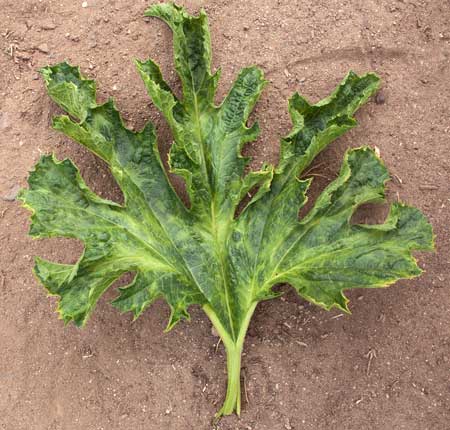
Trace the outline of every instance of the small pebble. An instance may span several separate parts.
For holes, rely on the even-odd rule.
[[[81,8],[87,8],[88,6],[88,5],[87,1],[84,1],[81,6],[83,7]]]

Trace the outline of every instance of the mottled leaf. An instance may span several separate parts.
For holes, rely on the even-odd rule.
[[[86,248],[76,264],[59,264],[36,259],[35,274],[51,294],[60,297],[58,310],[63,321],[84,325],[102,294],[124,273],[134,272],[134,280],[121,289],[112,304],[122,312],[131,312],[136,319],[157,298],[164,298],[172,309],[167,329],[172,328],[181,318],[189,318],[188,309],[193,303],[201,306],[220,334],[228,354],[228,395],[219,415],[240,411],[240,359],[246,330],[258,301],[275,297],[272,286],[289,282],[303,298],[328,309],[335,307],[348,311],[345,289],[383,287],[399,279],[417,276],[421,272],[410,252],[433,249],[432,227],[417,209],[400,203],[394,203],[384,224],[352,224],[352,216],[361,204],[383,202],[388,174],[384,165],[371,148],[364,147],[347,151],[339,176],[322,193],[306,216],[299,220],[299,210],[305,205],[311,180],[298,179],[314,159],[328,144],[356,125],[353,113],[378,89],[379,79],[374,73],[359,76],[351,71],[330,96],[313,105],[297,93],[288,101],[293,128],[281,141],[279,166],[264,165],[259,171],[247,172],[249,160],[241,155],[244,144],[256,139],[259,133],[258,124],[248,125],[249,116],[266,83],[260,68],[252,67],[242,69],[221,105],[214,103],[220,73],[211,71],[211,45],[206,15],[191,16],[182,8],[172,4],[155,4],[145,14],[163,19],[173,31],[175,67],[182,84],[182,98],[177,98],[153,60],[135,62],[154,105],[164,114],[174,138],[169,155],[170,170],[185,180],[190,201],[187,207],[172,188],[162,164],[153,127],[149,122],[139,133],[126,128],[112,100],[97,105],[95,83],[83,77],[78,69],[64,62],[41,70],[50,97],[69,114],[54,118],[54,127],[95,153],[107,163],[124,196],[123,206],[101,198],[89,189],[70,160],[59,161],[53,156],[43,156],[29,176],[29,188],[22,191],[20,198],[33,213],[30,234],[35,237],[63,236],[81,240]]]

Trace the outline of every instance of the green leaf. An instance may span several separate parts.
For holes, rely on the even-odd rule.
[[[175,138],[169,153],[169,170],[185,179],[190,201],[187,208],[172,187],[162,164],[153,127],[149,122],[139,133],[126,128],[112,100],[97,105],[95,83],[83,77],[78,69],[64,62],[41,70],[50,97],[68,113],[54,119],[54,128],[66,134],[106,161],[124,196],[123,206],[101,198],[89,189],[71,160],[58,161],[54,156],[43,156],[29,176],[29,188],[21,192],[20,198],[32,212],[30,234],[40,238],[60,236],[82,240],[86,248],[76,264],[59,264],[36,259],[35,274],[51,295],[59,296],[58,312],[65,323],[85,324],[102,294],[124,273],[134,272],[134,280],[121,289],[112,304],[122,312],[131,312],[136,319],[158,298],[164,298],[172,310],[167,329],[171,329],[181,318],[189,319],[188,309],[193,303],[201,306],[218,331],[226,347],[228,360],[228,386],[226,400],[218,415],[240,412],[240,361],[246,330],[258,302],[277,296],[271,289],[276,284],[289,282],[303,298],[328,309],[335,307],[348,311],[345,289],[383,287],[399,279],[417,276],[421,272],[410,252],[433,249],[432,227],[418,210],[400,203],[393,204],[385,223],[377,225],[353,225],[350,218],[361,204],[384,202],[385,184],[389,178],[386,168],[372,150],[366,147],[351,150],[346,153],[340,174],[321,194],[308,214],[300,221],[297,215],[306,202],[310,180],[299,180],[300,175],[328,144],[357,124],[352,114],[378,89],[379,79],[374,73],[359,76],[351,72],[329,97],[313,105],[296,93],[288,103],[293,125],[292,131],[281,140],[279,166],[264,165],[260,171],[246,172],[250,160],[240,154],[244,145],[258,137],[258,124],[248,125],[249,116],[266,83],[261,70],[256,67],[243,68],[220,106],[214,102],[220,73],[211,73],[211,47],[206,15],[190,16],[183,8],[170,4],[156,4],[145,13],[162,19],[172,28],[176,69],[182,83],[182,98],[178,99],[164,80],[158,65],[151,60],[135,62],[154,105],[164,114]]]

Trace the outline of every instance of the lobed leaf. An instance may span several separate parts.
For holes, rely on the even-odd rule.
[[[280,282],[290,282],[304,298],[328,308],[335,306],[348,309],[342,292],[345,288],[382,286],[420,273],[409,252],[414,249],[430,249],[432,239],[431,228],[417,210],[400,205],[394,206],[386,223],[376,227],[350,225],[350,217],[359,204],[383,199],[388,172],[372,151],[366,148],[350,151],[346,156],[340,176],[324,191],[307,217],[299,222],[296,215],[307,199],[306,194],[310,181],[296,179],[319,153],[332,141],[356,124],[352,115],[378,87],[380,81],[373,73],[359,77],[352,71],[329,97],[313,105],[296,93],[288,103],[294,129],[281,142],[280,163],[276,169],[269,165],[258,172],[243,173],[248,160],[240,155],[243,144],[258,137],[257,123],[249,128],[246,122],[265,84],[261,70],[255,67],[243,68],[220,107],[213,103],[219,75],[211,73],[211,51],[206,15],[191,16],[178,6],[158,3],[145,13],[163,19],[173,31],[176,69],[183,84],[183,99],[178,101],[153,60],[137,61],[137,68],[155,105],[165,115],[175,138],[170,153],[170,169],[187,180],[192,209],[185,207],[171,186],[162,165],[153,128],[149,122],[140,133],[126,129],[112,99],[101,105],[96,104],[96,84],[81,75],[80,70],[65,63],[42,69],[49,94],[69,115],[55,118],[54,127],[80,143],[106,161],[124,194],[125,204],[121,206],[98,197],[88,189],[75,166],[68,159],[58,163],[54,157],[43,157],[29,178],[30,189],[21,193],[25,204],[33,210],[31,234],[37,237],[64,236],[77,238],[85,242],[85,251],[76,265],[56,265],[38,259],[35,272],[51,293],[61,296],[59,311],[64,320],[84,324],[102,293],[123,273],[134,270],[137,274],[131,285],[122,289],[113,304],[122,311],[132,311],[136,318],[157,297],[165,297],[173,311],[171,326],[182,317],[187,317],[187,307],[194,303],[210,305],[232,339],[236,338],[248,310],[254,302],[272,296],[271,287]],[[258,191],[236,219],[236,209],[247,193],[256,187]]]
[[[277,296],[271,289],[276,284],[289,282],[303,298],[328,309],[335,307],[348,311],[345,289],[384,287],[399,279],[419,276],[420,270],[412,255],[413,250],[431,250],[434,246],[432,228],[421,212],[401,203],[394,203],[385,222],[377,225],[352,224],[351,217],[361,204],[383,202],[388,178],[386,167],[369,147],[347,151],[339,176],[323,192],[303,220],[298,218],[299,210],[306,204],[310,179],[300,181],[299,176],[328,144],[356,125],[353,114],[379,87],[379,77],[370,73],[360,77],[351,71],[330,96],[313,105],[297,93],[288,102],[293,125],[291,132],[281,140],[279,166],[264,165],[260,171],[245,173],[249,160],[240,154],[244,145],[258,137],[258,124],[248,125],[249,116],[266,83],[260,68],[252,67],[242,69],[221,105],[214,103],[220,72],[211,73],[211,48],[206,13],[191,16],[182,8],[172,4],[155,4],[145,14],[163,19],[172,29],[176,69],[182,84],[182,98],[178,99],[163,78],[160,68],[153,60],[136,61],[137,69],[154,104],[164,115],[172,131],[174,140],[169,153],[169,170],[185,179],[190,201],[189,207],[185,206],[169,182],[159,154],[153,125],[149,123],[138,133],[126,128],[112,100],[97,105],[95,82],[84,78],[78,69],[64,62],[41,70],[50,97],[69,114],[56,117],[52,125],[106,161],[124,196],[123,206],[101,198],[88,188],[71,160],[58,161],[54,156],[43,156],[29,176],[29,188],[21,192],[20,198],[32,212],[30,234],[39,238],[60,236],[82,240],[86,248],[76,264],[58,264],[40,259],[36,260],[35,273],[50,294],[60,296],[58,311],[65,323],[85,324],[102,294],[125,272],[135,272],[134,279],[128,286],[120,288],[113,305],[122,312],[131,312],[136,319],[157,298],[163,297],[172,309],[167,329],[171,329],[180,319],[189,318],[188,307],[194,304],[201,305],[219,332],[228,352],[230,383],[222,414],[240,410],[239,379],[240,357],[246,330],[257,302]],[[256,190],[241,211],[236,211],[251,190]]]

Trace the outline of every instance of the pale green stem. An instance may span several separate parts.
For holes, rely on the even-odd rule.
[[[213,310],[209,305],[204,305],[203,309],[211,321],[219,335],[226,349],[227,357],[227,372],[228,376],[227,391],[226,397],[222,408],[217,412],[216,417],[224,415],[229,415],[235,412],[240,416],[241,402],[241,382],[240,378],[241,366],[241,356],[245,338],[249,323],[258,302],[253,302],[249,308],[241,325],[237,339],[235,341],[226,330]]]

